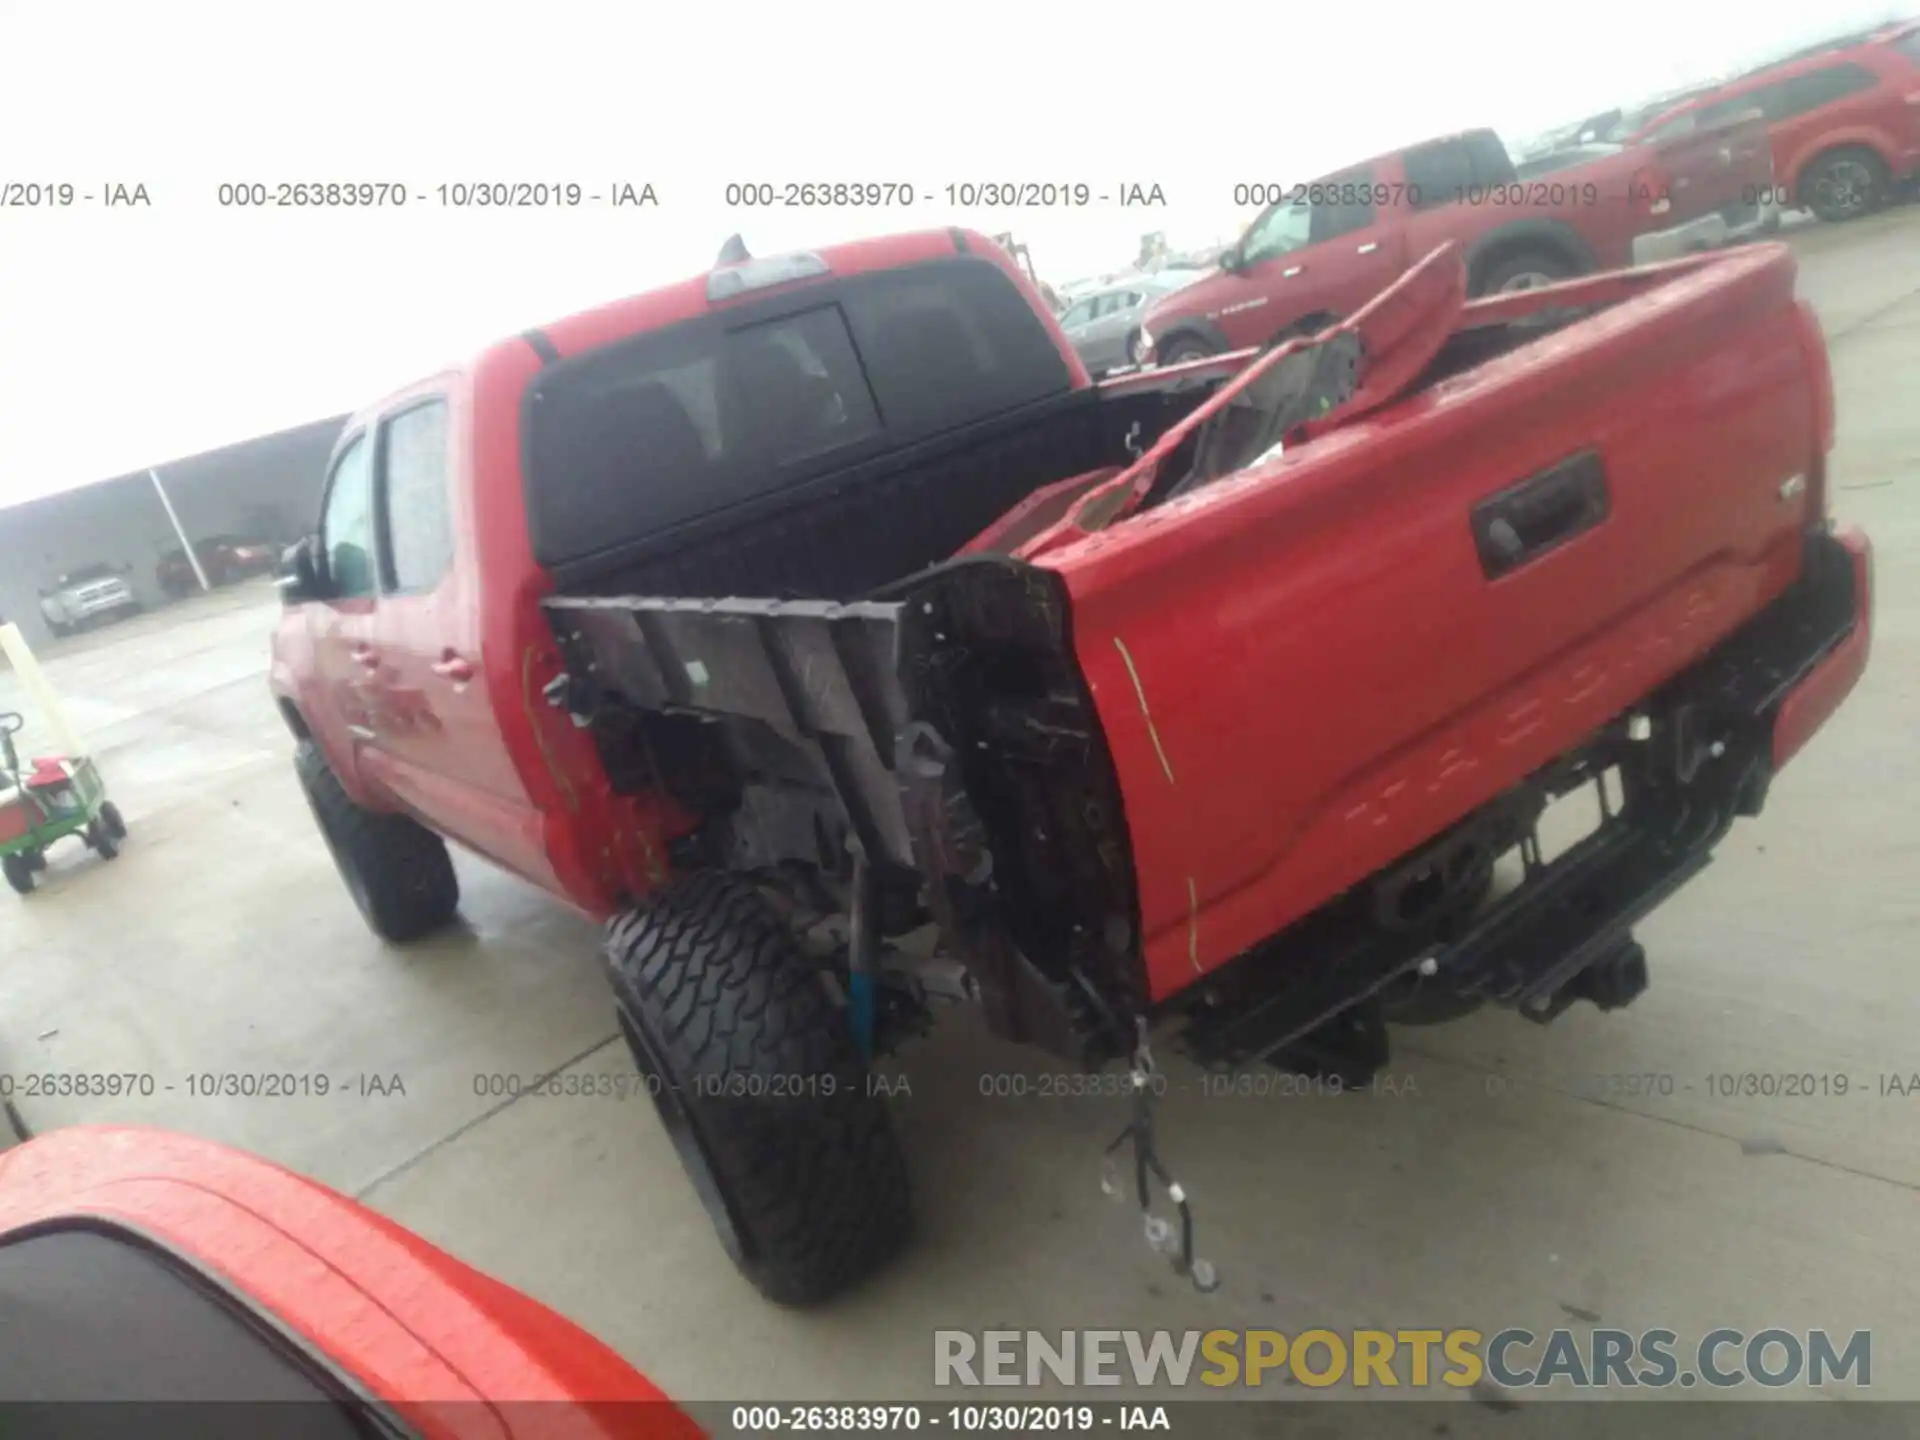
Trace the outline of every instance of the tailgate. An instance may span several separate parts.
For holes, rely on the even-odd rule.
[[[1719,211],[1736,225],[1755,217],[1762,194],[1772,185],[1772,162],[1766,122],[1757,109],[1650,146],[1652,175],[1643,182],[1653,193],[1666,195],[1672,204],[1667,223],[1682,223]]]
[[[1243,951],[1406,853],[1588,738],[1762,611],[1799,573],[1804,529],[1818,518],[1823,438],[1814,338],[1795,303],[1792,253],[1767,246],[1642,273],[1641,290],[1554,334],[1444,379],[1243,473],[1047,556],[1069,581],[1076,651],[1098,703],[1126,800],[1151,977],[1161,994]],[[1604,277],[1562,288],[1567,298],[1624,285]]]

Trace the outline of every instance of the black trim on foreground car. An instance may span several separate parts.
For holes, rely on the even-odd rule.
[[[521,337],[537,355],[544,365],[554,364],[561,359],[560,353],[551,339],[544,330],[536,328],[522,332]]]

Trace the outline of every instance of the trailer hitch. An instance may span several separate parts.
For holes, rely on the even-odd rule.
[[[1213,1264],[1194,1255],[1194,1220],[1186,1193],[1156,1153],[1152,1111],[1156,1073],[1148,1038],[1146,1017],[1137,1017],[1137,1036],[1129,1067],[1134,1117],[1104,1151],[1102,1190],[1117,1202],[1125,1193],[1115,1152],[1132,1141],[1135,1196],[1144,1220],[1144,1233],[1148,1246],[1158,1253],[1171,1255],[1174,1272],[1189,1279],[1198,1291],[1208,1294],[1218,1288],[1219,1280]],[[1176,1208],[1179,1227],[1154,1211],[1150,1179],[1157,1179]]]

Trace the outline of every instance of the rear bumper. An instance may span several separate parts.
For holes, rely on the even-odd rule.
[[[68,624],[92,621],[134,611],[138,606],[137,596],[130,592],[125,594],[101,599],[82,602],[69,602],[63,606]]]
[[[1870,655],[1872,627],[1872,547],[1865,533],[1854,528],[1836,533],[1827,539],[1831,549],[1809,553],[1809,565],[1819,553],[1834,572],[1824,579],[1825,604],[1836,616],[1844,605],[1852,623],[1845,634],[1800,674],[1778,703],[1774,713],[1771,738],[1771,762],[1776,771],[1794,757],[1836,711],[1862,677]],[[1802,622],[1818,630],[1823,621],[1811,605],[1803,612]]]
[[[1513,1008],[1528,1019],[1547,1022],[1582,997],[1608,1008],[1629,1002],[1645,983],[1645,960],[1631,929],[1705,867],[1736,818],[1760,813],[1772,777],[1845,700],[1866,668],[1871,636],[1871,546],[1862,532],[1809,535],[1802,575],[1791,588],[1695,666],[1636,708],[1649,725],[1643,734],[1624,719],[1360,888],[1212,977],[1204,1005],[1193,1006],[1179,1047],[1202,1063],[1232,1067],[1267,1058],[1290,1069],[1326,1025],[1419,970],[1452,991]],[[1477,872],[1533,833],[1549,801],[1594,783],[1617,767],[1624,795],[1618,806],[1602,803],[1600,827],[1550,862],[1520,843],[1526,878],[1443,944],[1419,926],[1382,925],[1378,915],[1403,915],[1401,879]]]
[[[1635,266],[1665,261],[1716,248],[1727,243],[1732,231],[1724,216],[1718,212],[1713,212],[1663,230],[1642,234],[1634,238],[1631,253]]]
[[[1631,256],[1635,265],[1655,263],[1713,249],[1778,229],[1781,217],[1778,188],[1769,186],[1753,201],[1739,202],[1668,228],[1634,237]]]

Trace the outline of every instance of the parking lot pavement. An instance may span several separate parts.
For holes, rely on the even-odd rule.
[[[1920,211],[1795,235],[1803,279],[1831,341],[1841,427],[1832,478],[1837,513],[1874,531],[1879,604],[1874,663],[1858,694],[1776,785],[1766,816],[1737,828],[1718,861],[1644,927],[1654,987],[1626,1013],[1572,1012],[1545,1029],[1499,1014],[1401,1035],[1389,1086],[1361,1096],[1211,1095],[1176,1061],[1161,1131],[1166,1152],[1195,1198],[1203,1251],[1221,1270],[1220,1292],[1199,1297],[1146,1252],[1134,1215],[1102,1197],[1098,1153],[1125,1120],[1110,1099],[989,1098],[981,1077],[1035,1068],[962,1021],[903,1059],[895,1105],[919,1185],[921,1240],[900,1265],[854,1296],[810,1315],[765,1306],[727,1266],[645,1100],[595,1096],[504,1097],[509,1076],[631,1074],[614,1034],[589,925],[477,863],[461,859],[464,928],[413,950],[387,952],[362,927],[311,825],[261,676],[272,592],[260,586],[191,603],[50,654],[48,670],[97,748],[132,835],[110,866],[70,843],[29,904],[0,895],[0,1065],[30,1126],[113,1120],[160,1123],[249,1147],[345,1189],[588,1325],[682,1398],[868,1398],[930,1391],[933,1328],[1477,1326],[1660,1325],[1694,1337],[1717,1326],[1873,1329],[1875,1394],[1920,1399],[1920,1297],[1905,1275],[1920,1240],[1920,1096],[1887,1093],[1920,1071],[1919,874],[1920,486]],[[117,1075],[119,1095],[23,1094],[30,1076]],[[1743,1095],[1747,1077],[1810,1076],[1812,1095]],[[221,1094],[227,1076],[281,1076],[285,1096]]]

